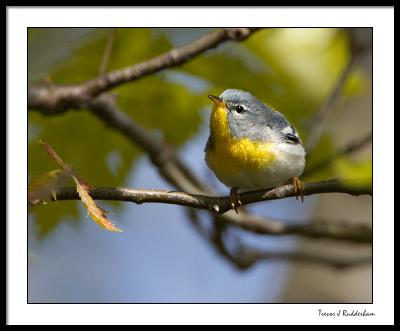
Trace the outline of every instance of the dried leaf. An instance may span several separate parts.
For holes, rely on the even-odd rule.
[[[75,176],[72,176],[76,184],[77,190],[78,193],[88,213],[97,224],[109,231],[118,232],[123,232],[119,228],[114,225],[107,217],[103,209],[97,206],[95,202],[91,197],[89,193],[85,184],[80,182]]]

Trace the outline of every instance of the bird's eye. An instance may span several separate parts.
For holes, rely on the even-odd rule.
[[[244,107],[240,105],[238,106],[236,106],[235,109],[237,113],[242,113],[244,111]]]

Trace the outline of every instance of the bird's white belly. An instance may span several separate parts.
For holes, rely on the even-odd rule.
[[[263,169],[252,170],[248,169],[242,169],[237,175],[217,174],[218,178],[226,185],[229,187],[235,187],[241,189],[246,189],[248,190],[275,187],[284,184],[294,177],[302,175],[305,165],[305,153],[304,149],[301,145],[297,145],[285,143],[280,143],[276,148],[276,156],[273,162]]]

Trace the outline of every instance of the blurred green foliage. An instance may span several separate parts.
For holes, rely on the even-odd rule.
[[[227,43],[194,59],[185,65],[137,80],[114,89],[120,109],[128,114],[132,119],[178,148],[196,134],[202,125],[201,109],[208,105],[206,94],[220,94],[225,88],[239,88],[249,91],[284,114],[298,129],[305,142],[313,115],[334,85],[349,58],[349,37],[340,29],[266,29],[258,32],[242,43]],[[107,127],[87,111],[70,111],[60,116],[46,117],[34,112],[28,113],[29,129],[28,168],[30,177],[56,168],[33,139],[39,137],[48,143],[92,185],[111,186],[123,186],[135,162],[141,154],[140,150],[117,132]],[[77,83],[97,76],[109,36],[113,29],[28,29],[29,83],[41,83],[46,79],[59,84]],[[144,61],[171,48],[175,32],[179,38],[177,29],[126,29],[118,28],[107,67],[108,71]],[[68,215],[75,221],[78,217],[78,204],[74,202],[63,202],[32,208],[30,212],[36,221],[39,236],[43,237]],[[354,177],[371,175],[371,156],[362,161],[344,157],[311,178],[317,179],[335,176]],[[307,161],[310,165],[323,159],[335,150],[336,146],[331,136],[325,133]],[[354,70],[344,88],[343,98],[350,98],[364,90],[367,78],[361,70]],[[201,90],[194,88],[190,81],[170,79],[174,72],[206,82]]]

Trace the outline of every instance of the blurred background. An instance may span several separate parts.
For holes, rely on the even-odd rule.
[[[28,302],[34,303],[233,302],[335,302],[372,302],[372,282],[371,263],[339,270],[330,266],[281,260],[261,261],[247,270],[240,270],[212,247],[194,228],[185,208],[166,204],[136,204],[100,201],[99,205],[110,213],[110,217],[123,233],[106,232],[92,221],[79,201],[58,201],[30,208],[28,220]],[[308,154],[304,179],[308,181],[328,179],[335,177],[351,178],[372,177],[371,137],[372,127],[372,29],[301,28],[274,28],[257,31],[244,42],[226,42],[181,66],[165,70],[113,89],[118,107],[137,123],[175,148],[181,157],[200,178],[223,196],[229,192],[215,177],[205,164],[203,149],[207,139],[211,105],[206,96],[210,94],[219,95],[226,87],[246,90],[283,113],[296,128],[307,146],[319,109],[328,101],[345,71],[344,79],[321,127],[321,134]],[[101,73],[138,63],[194,40],[213,30],[206,28],[99,29],[91,28],[28,29],[28,79],[30,85],[51,84],[72,84],[96,77]],[[54,169],[54,165],[34,139],[40,138],[52,145],[62,158],[93,186],[121,186],[139,188],[174,189],[160,175],[143,152],[124,137],[86,111],[69,111],[57,116],[45,116],[31,110],[28,114],[28,178]],[[249,212],[268,218],[299,224],[319,219],[355,222],[371,225],[372,219],[372,197],[353,197],[341,194],[324,194],[306,197],[303,204],[291,198],[248,205]],[[371,245],[291,236],[274,237],[252,234],[232,227],[229,231],[229,242],[247,244],[269,251],[289,252],[318,251],[344,256],[371,252]],[[197,214],[205,227],[213,221],[206,211]],[[339,150],[347,150],[328,162],[321,163]],[[106,47],[110,48],[109,59],[104,61]]]

